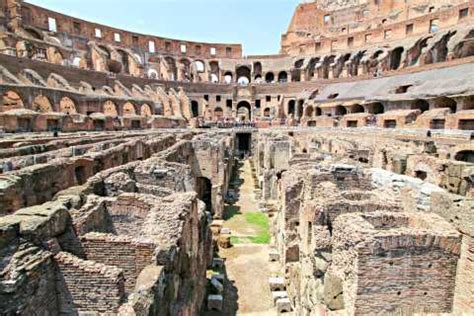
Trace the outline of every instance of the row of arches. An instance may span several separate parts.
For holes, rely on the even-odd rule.
[[[252,77],[252,71],[250,66],[240,66],[236,68],[236,82],[241,85],[247,85],[252,82],[261,83],[275,83],[275,77],[279,83],[284,83],[288,82],[288,73],[285,71],[280,71],[276,77],[274,72],[270,71],[264,74],[262,71],[260,63],[256,63],[257,66],[254,65],[254,69],[253,78]],[[232,72],[227,71],[224,75],[225,83],[229,84],[233,83],[234,78]]]
[[[69,115],[79,114],[76,104],[72,98],[66,96],[60,99],[58,106],[54,105],[46,95],[39,95],[34,98],[30,109],[39,113],[50,113],[57,112]],[[18,92],[11,90],[9,90],[3,93],[1,112],[18,109],[26,108],[24,101]],[[134,116],[138,115],[148,117],[153,115],[153,109],[147,104],[143,104],[138,107],[131,102],[125,102],[122,107],[122,116]],[[106,100],[102,105],[102,113],[108,116],[118,116],[119,113],[117,104],[110,100]]]

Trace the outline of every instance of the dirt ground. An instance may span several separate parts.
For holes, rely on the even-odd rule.
[[[230,299],[224,311],[226,315],[276,315],[268,282],[268,278],[276,274],[278,267],[278,263],[269,263],[269,245],[243,244],[239,244],[229,249],[224,249],[220,250],[220,256],[226,259],[226,268],[229,281],[228,291],[230,295],[225,299]],[[239,200],[232,206],[228,206],[226,220],[224,227],[230,228],[233,236],[250,236],[256,234],[257,229],[245,221],[245,213],[258,211],[257,204],[254,194],[254,182],[249,161],[245,161],[239,173],[239,179],[235,182],[240,183],[239,190]]]

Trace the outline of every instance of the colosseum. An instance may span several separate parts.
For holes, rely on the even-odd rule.
[[[280,51],[272,55],[244,56],[241,44],[207,43],[140,34],[69,16],[19,0],[0,0],[0,315],[138,315],[206,316],[221,315],[323,315],[474,315],[474,0],[312,0],[298,4],[285,34],[281,36]]]

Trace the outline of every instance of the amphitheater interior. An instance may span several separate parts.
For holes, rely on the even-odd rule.
[[[244,56],[241,44],[207,43],[136,33],[69,16],[19,0],[0,0],[0,315],[302,315],[474,315],[474,0],[309,0],[298,5],[285,34],[281,36],[281,50],[274,55]]]

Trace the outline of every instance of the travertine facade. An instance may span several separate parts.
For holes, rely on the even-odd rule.
[[[235,262],[226,263],[220,252],[243,240],[266,244],[260,248],[278,268],[270,268],[247,253],[240,274],[273,272],[269,280],[272,298],[251,297],[256,302],[274,301],[276,313],[293,311],[297,315],[328,315],[419,314],[468,315],[474,313],[473,255],[474,239],[474,82],[473,1],[306,1],[297,7],[278,55],[243,57],[241,44],[202,43],[137,34],[63,15],[19,0],[0,0],[0,281],[0,315],[205,315],[210,310],[236,314],[242,280],[228,280],[227,267],[236,269]],[[260,236],[246,235],[258,230],[248,220],[237,224],[249,229],[234,234],[224,223],[249,211],[268,212]],[[249,166],[245,185],[238,176],[243,161]],[[258,290],[261,284],[249,285]]]

